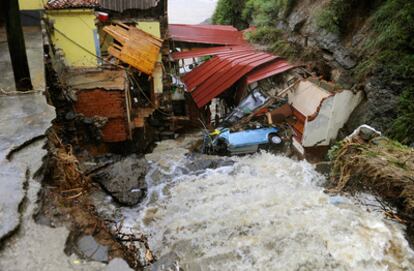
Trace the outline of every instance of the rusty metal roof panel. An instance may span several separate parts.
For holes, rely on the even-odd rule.
[[[253,56],[255,53],[254,51],[247,52],[238,54],[229,54],[224,56],[216,57],[211,60],[206,62],[206,65],[201,65],[183,77],[183,81],[187,87],[187,91],[193,91],[197,87],[204,83],[207,79],[212,77],[219,71],[223,70],[235,63],[237,59]]]
[[[136,9],[143,10],[153,8],[157,6],[159,4],[160,0],[98,0],[99,2],[100,7],[111,10],[122,12],[129,9]]]
[[[93,8],[98,6],[99,5],[98,0],[49,0],[45,5],[46,10],[47,9],[60,9],[79,8]]]
[[[45,6],[48,9],[58,9],[81,8],[92,8],[99,7],[120,12],[130,9],[136,9],[143,10],[152,8],[157,6],[160,0],[49,0]]]
[[[248,43],[244,40],[243,33],[231,27],[227,26],[203,25],[193,25],[173,24],[169,24],[169,37],[174,41],[193,43],[207,44],[228,45],[245,45]]]
[[[218,96],[230,87],[240,79],[255,68],[272,61],[273,61],[279,57],[267,53],[252,51],[245,52],[238,52],[219,55],[201,65],[183,77],[183,82],[187,85],[187,90],[191,92],[193,99],[199,108],[203,107],[214,98]]]
[[[244,45],[240,46],[223,46],[207,48],[201,48],[195,49],[188,51],[178,52],[174,52],[171,56],[173,60],[186,59],[190,58],[194,58],[206,56],[213,56],[225,53],[229,53],[238,52],[248,51],[252,50],[252,47],[248,45],[242,46]]]
[[[259,67],[248,74],[246,80],[247,84],[250,84],[270,77],[284,72],[294,68],[297,66],[290,65],[286,60],[282,59],[277,59],[277,60],[269,63],[265,65]]]

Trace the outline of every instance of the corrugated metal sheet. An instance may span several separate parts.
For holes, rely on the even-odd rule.
[[[160,1],[161,0],[99,0],[99,3],[101,7],[107,9],[122,12],[129,9],[138,9],[143,10],[152,8],[157,6]]]
[[[267,78],[284,72],[289,70],[295,68],[295,66],[290,65],[287,61],[282,59],[279,59],[275,61],[259,67],[248,74],[246,80],[248,85],[249,84],[250,84]]]
[[[49,0],[45,6],[48,9],[57,9],[80,8],[90,8],[99,7],[111,10],[122,12],[129,9],[138,9],[143,10],[151,8],[156,7],[161,0]]]
[[[252,50],[252,47],[248,45],[244,46],[224,46],[208,48],[203,48],[195,49],[188,51],[178,52],[174,52],[171,56],[173,60],[186,59],[191,58],[195,58],[205,56],[212,56],[225,53],[238,52],[248,51]]]
[[[131,27],[123,24],[119,24],[115,25],[107,26],[102,29],[122,45],[120,46],[114,43],[108,48],[108,52],[115,57],[128,64],[134,67],[140,71],[148,75],[152,75],[156,64],[159,58],[159,55],[162,44],[162,40],[155,37],[135,27]]]
[[[278,57],[270,54],[251,50],[252,51],[227,53],[216,56],[212,59],[204,63],[183,77],[182,80],[187,86],[187,90],[191,92],[192,97],[199,108],[203,107],[214,98],[218,96],[230,87],[240,79],[255,68],[278,58]]]
[[[169,24],[169,37],[174,41],[186,42],[191,43],[211,44],[226,45],[246,45],[247,43],[243,37],[243,33],[239,31],[233,27],[229,26],[205,25],[193,25],[173,24]]]

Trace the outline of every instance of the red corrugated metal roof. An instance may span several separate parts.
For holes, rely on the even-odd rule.
[[[239,31],[233,27],[229,26],[205,25],[193,25],[173,24],[169,24],[169,36],[172,40],[176,41],[194,43],[208,44],[231,45],[244,45],[248,43],[244,40],[243,33]]]
[[[219,54],[235,52],[240,52],[252,50],[252,47],[248,45],[244,46],[225,46],[206,48],[202,48],[194,49],[189,51],[177,52],[172,53],[171,57],[174,60],[193,58],[195,58],[205,56],[214,56]]]
[[[266,53],[256,51],[252,50],[243,52],[236,52],[221,54],[204,63],[183,77],[182,80],[187,86],[187,91],[191,92],[192,97],[199,108],[202,107],[229,88],[240,79],[255,68],[278,58],[279,57]]]
[[[291,65],[287,62],[288,61],[281,59],[277,60],[259,67],[248,74],[246,80],[248,85],[249,84],[250,84],[264,79],[281,73],[296,67]]]

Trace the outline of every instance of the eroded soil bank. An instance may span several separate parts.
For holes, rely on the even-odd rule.
[[[407,225],[407,235],[412,247],[414,239],[414,218],[413,214],[414,208],[414,149],[403,145],[397,142],[373,133],[366,128],[364,133],[363,129],[358,133],[338,143],[331,152],[333,162],[332,175],[329,192],[345,192],[354,194],[360,191],[365,191],[374,195],[383,200],[383,208],[386,215]]]

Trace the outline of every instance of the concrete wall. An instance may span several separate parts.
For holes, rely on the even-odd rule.
[[[324,100],[321,105],[319,113],[316,118],[312,121],[306,121],[305,124],[304,133],[302,143],[304,147],[311,147],[325,145],[329,145],[329,132],[330,128],[329,126],[331,119],[333,115],[334,105],[334,95]]]
[[[328,138],[332,139],[336,139],[338,135],[339,130],[344,127],[350,116],[355,109],[361,102],[363,99],[363,93],[364,92],[360,91],[355,94],[351,91],[345,90],[335,95],[332,117],[329,124]]]
[[[330,97],[329,97],[322,101],[319,112],[315,119],[306,121],[304,132],[304,137],[302,143],[304,147],[325,146],[330,145],[332,141],[336,139],[339,131],[346,123],[354,110],[362,100],[363,96],[362,91],[355,94],[352,91],[344,90]]]
[[[116,142],[120,142],[128,140],[130,136],[128,121],[127,117],[128,117],[125,92],[124,90],[111,90],[95,89],[93,90],[83,90],[77,91],[77,100],[75,104],[75,111],[82,114],[87,117],[99,116],[108,118],[107,124],[103,127],[102,132],[104,141],[109,143]]]
[[[100,56],[99,38],[97,33],[97,29],[95,25],[95,12],[91,9],[77,9],[75,10],[50,10],[46,11],[49,22],[53,23],[52,42],[55,46],[56,49],[60,49],[64,53],[65,64],[72,67],[84,68],[89,67],[98,67],[99,61],[96,57],[96,55]]]

